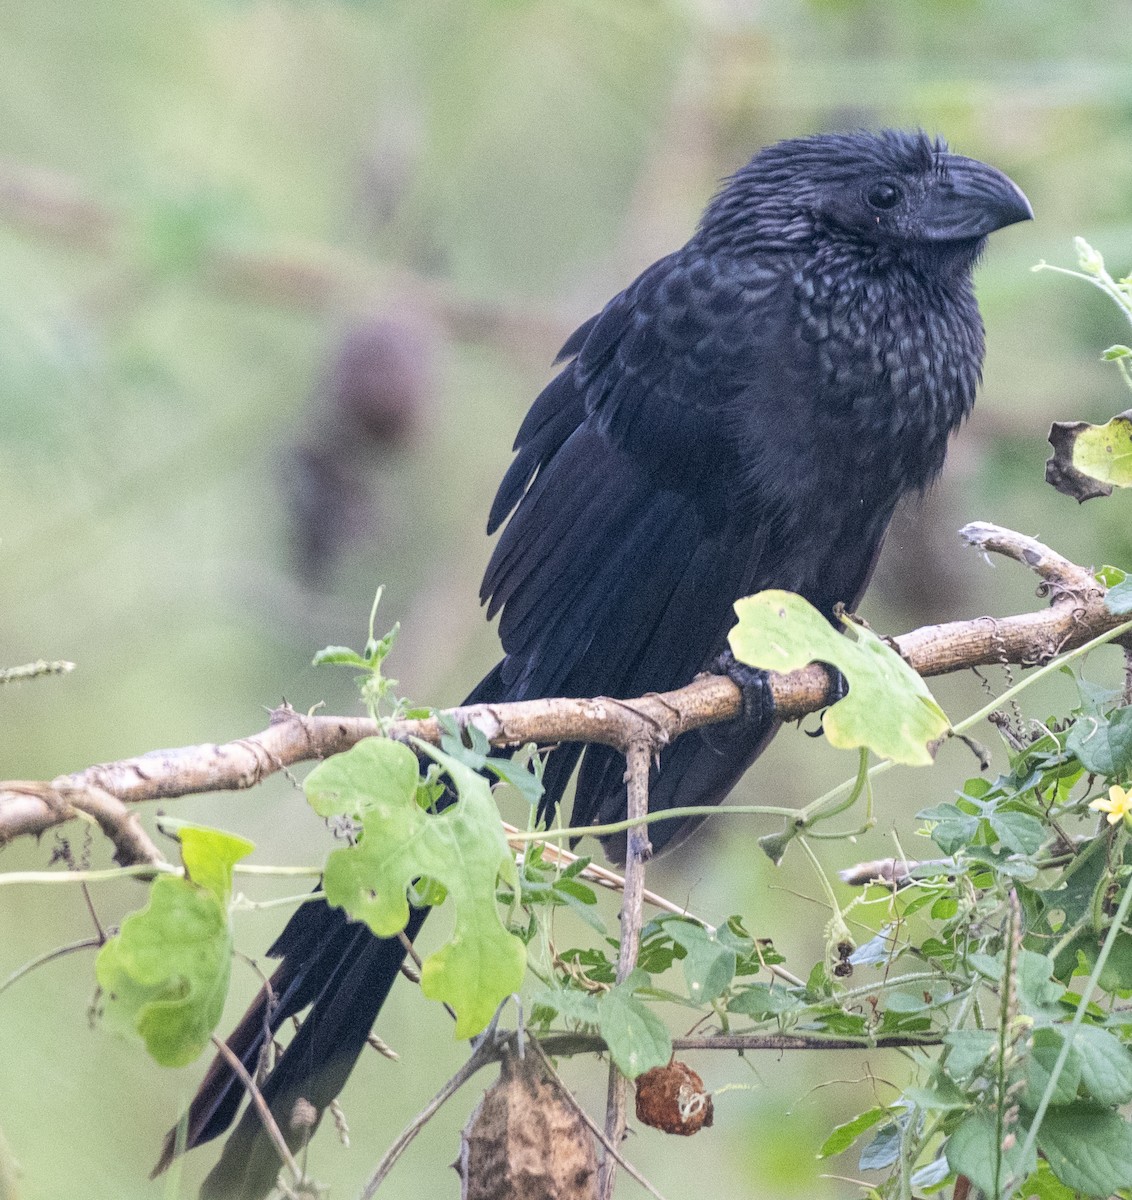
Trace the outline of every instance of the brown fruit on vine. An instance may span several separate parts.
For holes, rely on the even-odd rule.
[[[713,1104],[711,1096],[705,1090],[702,1078],[685,1064],[674,1059],[666,1066],[654,1068],[640,1076],[636,1082],[636,1116],[642,1123],[671,1134],[689,1136],[713,1124]]]

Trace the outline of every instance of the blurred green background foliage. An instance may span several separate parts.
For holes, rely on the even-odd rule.
[[[455,704],[493,660],[497,645],[475,602],[489,547],[482,525],[519,421],[567,333],[652,260],[684,241],[717,181],[769,140],[851,124],[919,125],[1009,172],[1030,195],[1038,220],[996,236],[977,283],[989,334],[984,394],[936,492],[898,517],[864,613],[882,630],[1032,606],[1034,579],[961,552],[953,532],[969,519],[994,520],[1040,536],[1081,562],[1132,565],[1132,529],[1126,496],[1080,508],[1041,483],[1050,420],[1104,420],[1128,401],[1100,350],[1127,335],[1114,308],[1085,286],[1028,270],[1039,259],[1070,263],[1072,234],[1086,235],[1117,272],[1132,265],[1132,23],[1124,3],[1035,0],[456,0],[6,0],[0,21],[0,665],[44,657],[77,661],[74,675],[0,690],[0,778],[40,778],[160,746],[230,738],[255,730],[278,700],[352,713],[358,704],[348,677],[307,665],[325,643],[361,643],[374,586],[386,585],[381,616],[404,627],[389,667],[415,701]],[[91,956],[79,954],[50,965],[0,996],[0,1126],[24,1170],[21,1197],[192,1195],[211,1153],[194,1154],[168,1191],[143,1179],[201,1068],[167,1072],[87,1022]],[[644,1130],[627,1149],[672,1200],[702,1193],[709,1163],[714,1195],[852,1196],[852,1184],[820,1176],[812,1155],[832,1121],[891,1095],[883,1081],[905,1070],[897,1056],[876,1054],[696,1062],[709,1085],[746,1084],[717,1100],[717,1127],[690,1143]],[[656,871],[652,883],[712,921],[738,910],[804,964],[821,954],[823,911],[804,867],[773,868],[753,849],[755,830],[723,817]],[[403,1061],[364,1060],[344,1097],[353,1146],[339,1150],[324,1129],[315,1174],[350,1196],[389,1140],[463,1057],[445,1016],[402,987],[381,1024]],[[318,862],[331,839],[286,778],[249,795],[206,797],[175,809],[253,836],[261,862]],[[24,960],[90,929],[79,894],[9,889],[0,894],[0,980]],[[801,804],[856,765],[789,729],[739,789],[742,800]],[[965,750],[947,746],[935,771],[887,776],[878,828],[856,848],[863,859],[894,853],[891,828],[974,772]],[[389,1186],[392,1195],[456,1195],[456,1132],[479,1090],[474,1084],[410,1151]],[[240,917],[239,946],[259,956],[283,920],[278,910]],[[942,681],[936,694],[956,718],[980,701],[977,680]],[[117,885],[94,896],[104,922],[143,902],[142,890]],[[602,1105],[602,1068],[573,1066],[567,1076],[593,1109]],[[5,849],[3,867],[42,865],[60,842]],[[65,853],[100,865],[106,852],[68,829]],[[233,1018],[258,984],[254,973],[236,965]]]

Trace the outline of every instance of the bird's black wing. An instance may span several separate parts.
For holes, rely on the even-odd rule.
[[[506,657],[468,699],[497,701],[561,695],[629,696],[684,685],[720,650],[733,618],[731,605],[771,568],[761,568],[768,544],[776,540],[777,505],[764,503],[749,444],[762,419],[768,431],[798,373],[797,351],[782,332],[789,276],[779,269],[736,271],[684,251],[658,263],[573,336],[563,352],[576,355],[532,406],[516,442],[517,456],[492,508],[492,527],[514,509],[487,569],[481,594],[500,617],[499,631]],[[557,803],[580,748],[558,750],[549,768],[544,815]],[[573,822],[587,823],[600,809],[598,793],[579,789]],[[725,794],[705,776],[698,801]],[[589,750],[589,772],[612,758],[598,749]]]

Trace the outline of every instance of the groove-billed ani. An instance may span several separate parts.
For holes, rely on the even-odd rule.
[[[949,437],[972,408],[983,357],[983,332],[970,277],[988,233],[1033,216],[1026,198],[1005,175],[918,132],[829,134],[784,142],[763,150],[716,194],[688,245],[656,263],[569,338],[559,358],[566,365],[531,406],[489,518],[489,533],[508,520],[486,573],[481,595],[499,616],[504,658],[470,695],[469,702],[602,694],[624,698],[684,685],[723,651],[735,599],[768,587],[798,591],[829,617],[839,601],[853,606],[862,595],[897,500],[930,484],[942,466]],[[284,960],[228,1043],[253,1072],[267,1035],[309,1004],[312,1010],[262,1088],[281,1126],[297,1143],[308,1131],[291,1129],[290,1114],[300,1096],[321,1111],[344,1085],[405,954],[398,939],[380,940],[320,902],[301,906],[269,953]],[[744,720],[684,736],[664,752],[650,788],[650,808],[719,804],[777,729],[773,714],[755,702]],[[545,775],[544,816],[552,813],[580,756],[573,824],[610,821],[625,814],[624,759],[607,748],[564,745],[552,753]],[[277,1176],[278,1157],[250,1105],[201,1195],[261,1196]],[[193,1147],[228,1128],[244,1090],[218,1058],[190,1109],[187,1143]],[[658,850],[680,834],[672,821],[649,827]],[[407,933],[414,938],[425,913],[414,909]]]

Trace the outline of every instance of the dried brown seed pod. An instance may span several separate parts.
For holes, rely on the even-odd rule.
[[[521,1059],[509,1054],[504,1058],[499,1080],[486,1092],[461,1135],[461,1156],[455,1165],[462,1179],[461,1200],[597,1200],[597,1165],[592,1136],[573,1102],[556,1082],[548,1078],[532,1054]]]

